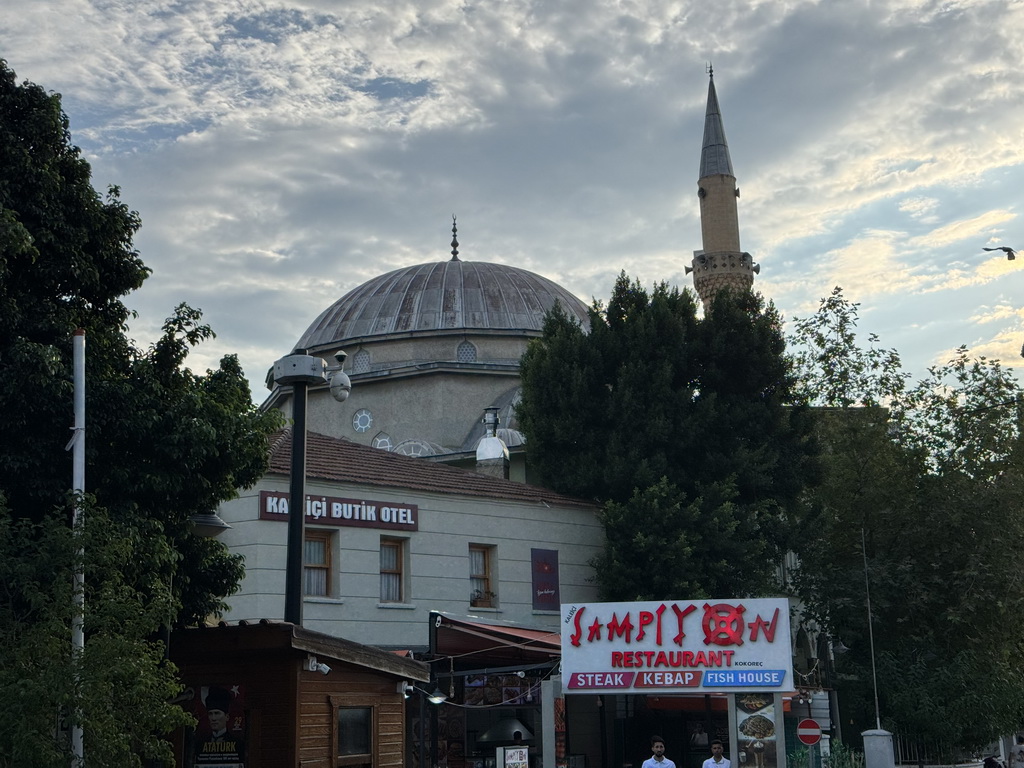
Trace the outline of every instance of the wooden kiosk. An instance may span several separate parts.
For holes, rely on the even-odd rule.
[[[169,657],[178,666],[186,689],[177,700],[197,718],[196,728],[175,734],[174,742],[177,765],[186,768],[288,768],[297,767],[402,768],[405,756],[405,690],[414,683],[427,683],[431,677],[427,665],[402,655],[315,632],[290,623],[265,621],[176,630],[171,637]]]

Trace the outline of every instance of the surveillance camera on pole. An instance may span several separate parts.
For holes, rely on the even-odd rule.
[[[326,383],[326,362],[321,358],[308,355],[305,349],[296,349],[293,353],[275,362],[273,369],[274,382],[279,386],[292,386],[292,443],[290,477],[288,534],[285,588],[284,620],[297,625],[302,625],[302,593],[305,493],[306,421],[307,389],[309,385]]]
[[[329,385],[331,394],[334,399],[339,402],[344,402],[348,397],[351,391],[351,382],[349,377],[343,370],[344,363],[347,358],[347,353],[343,350],[338,350],[334,355],[339,367],[337,370],[332,372],[329,377]]]

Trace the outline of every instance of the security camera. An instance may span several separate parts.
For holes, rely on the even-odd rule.
[[[351,381],[348,375],[339,369],[330,376],[329,383],[330,392],[333,398],[339,402],[344,402],[348,397],[352,389]]]
[[[334,355],[335,360],[337,361],[339,365],[343,365],[348,355],[344,350],[338,350]]]
[[[307,659],[307,664],[306,668],[310,671],[320,672],[321,674],[326,675],[331,671],[331,667],[325,664],[319,662],[315,656],[309,656]]]

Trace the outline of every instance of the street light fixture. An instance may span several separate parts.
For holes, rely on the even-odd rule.
[[[225,522],[220,516],[215,513],[207,513],[205,514],[195,514],[190,517],[189,521],[192,526],[192,532],[196,535],[202,538],[215,538],[225,531],[233,527]]]
[[[429,701],[434,704],[439,705],[446,701],[448,697],[438,686],[433,693],[428,696]]]

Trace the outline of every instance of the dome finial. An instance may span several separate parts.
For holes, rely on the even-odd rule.
[[[452,229],[453,235],[453,239],[451,243],[452,247],[452,261],[459,261],[458,252],[457,230],[456,221],[456,217],[453,213],[453,225]]]

